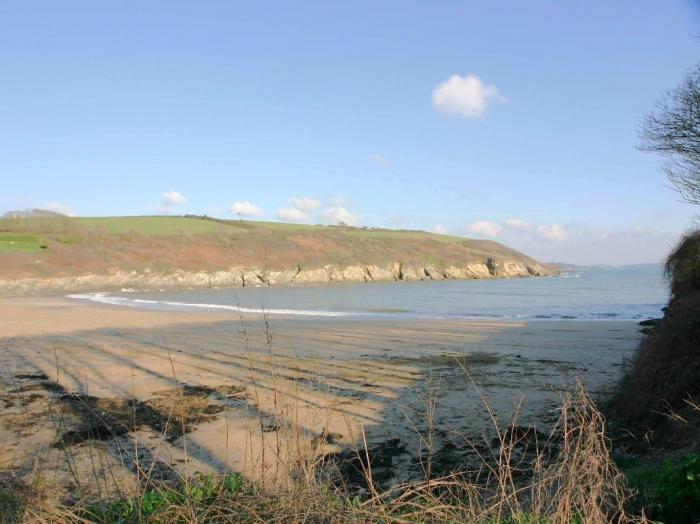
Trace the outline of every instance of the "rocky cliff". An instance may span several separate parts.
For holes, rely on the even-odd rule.
[[[163,273],[128,271],[116,271],[110,274],[87,274],[72,276],[38,278],[0,279],[0,296],[14,296],[114,290],[128,288],[160,290],[167,289],[317,284],[347,282],[414,281],[425,280],[504,278],[542,276],[550,273],[547,268],[536,262],[527,264],[520,261],[488,259],[485,263],[474,263],[459,267],[452,265],[448,267],[424,266],[406,266],[397,261],[385,266],[371,265],[354,265],[343,267],[328,265],[318,268],[303,268],[299,266],[286,270],[267,270],[259,268],[237,267],[215,271],[188,271],[178,270]]]

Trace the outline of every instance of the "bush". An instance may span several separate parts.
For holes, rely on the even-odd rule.
[[[700,454],[690,453],[675,461],[669,460],[661,465],[651,466],[640,466],[629,468],[626,473],[631,485],[639,492],[632,503],[636,512],[643,510],[648,518],[666,523],[696,523],[700,513]]]
[[[691,293],[700,291],[700,230],[697,230],[684,236],[676,248],[669,256],[666,263],[666,275],[670,282],[672,294],[673,298],[681,298]]]
[[[666,269],[673,295],[665,316],[641,343],[633,361],[610,407],[614,419],[638,435],[652,436],[655,444],[673,448],[687,446],[695,437],[693,426],[700,420],[700,413],[687,401],[696,402],[700,397],[700,305],[700,230],[686,236],[668,259]]]

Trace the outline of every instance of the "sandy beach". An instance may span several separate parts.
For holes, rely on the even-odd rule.
[[[0,470],[21,477],[41,474],[64,489],[88,493],[115,488],[127,491],[135,486],[141,473],[160,475],[235,470],[251,477],[283,479],[299,468],[300,459],[365,446],[380,458],[376,464],[378,481],[391,483],[421,476],[420,458],[428,429],[426,411],[431,412],[436,455],[445,467],[471,453],[467,439],[487,447],[492,429],[480,394],[505,425],[517,409],[519,425],[535,425],[544,432],[556,416],[561,394],[581,379],[593,395],[604,395],[612,386],[638,341],[638,326],[632,321],[550,321],[524,322],[450,320],[406,321],[315,319],[240,317],[230,313],[153,311],[86,304],[72,299],[0,299],[0,386],[4,403],[0,416]]]

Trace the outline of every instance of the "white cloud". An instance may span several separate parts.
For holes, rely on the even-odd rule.
[[[321,220],[326,223],[335,224],[342,222],[348,225],[356,225],[359,221],[359,216],[351,212],[345,207],[338,205],[332,205],[321,211],[320,216]]]
[[[187,199],[180,193],[176,191],[172,190],[162,194],[162,199],[161,204],[162,208],[167,209],[179,205],[181,205],[187,202]]]
[[[533,223],[518,218],[499,221],[478,220],[471,223],[462,230],[465,235],[492,238],[541,261],[559,261],[583,264],[625,264],[661,261],[677,241],[680,233],[661,231],[644,223],[631,224],[626,227],[609,228],[580,222],[552,223]]]
[[[380,154],[376,154],[371,156],[370,157],[371,162],[372,161],[378,165],[383,167],[387,167],[390,165],[390,161],[382,155]]]
[[[356,225],[359,221],[359,216],[349,211],[345,205],[345,200],[340,197],[330,199],[324,204],[319,200],[309,197],[296,197],[288,199],[293,207],[279,208],[275,214],[276,218],[281,221],[292,222],[307,222],[316,221],[317,223],[334,224],[342,222],[348,225]],[[251,204],[247,202],[239,203],[240,204]]]
[[[276,218],[282,221],[295,222],[307,222],[309,219],[308,215],[299,209],[297,208],[281,208],[276,211]]]
[[[496,86],[492,84],[484,84],[480,78],[472,73],[465,76],[454,75],[434,89],[432,95],[432,105],[435,110],[442,113],[469,118],[479,118],[484,116],[488,107],[492,103],[506,100],[499,92]]]
[[[446,234],[447,232],[446,228],[441,225],[437,225],[433,228],[433,232],[439,234]]]
[[[246,200],[247,201],[235,202],[230,206],[229,211],[233,214],[244,216],[261,216],[264,214],[264,210],[257,206]]]
[[[51,202],[44,205],[41,209],[48,211],[59,213],[64,215],[72,217],[77,216],[74,210],[70,206],[63,204],[55,202]]]
[[[513,238],[513,247],[521,250],[539,260],[549,261],[553,260],[585,264],[624,264],[662,261],[677,240],[679,234],[654,230],[636,226],[611,229],[583,223],[567,224],[565,237],[553,241],[542,238],[536,229],[532,238],[519,241]]]
[[[330,206],[344,206],[346,202],[345,198],[338,196],[330,199],[328,202]]]
[[[504,221],[504,225],[509,228],[519,230],[524,230],[529,229],[530,225],[528,222],[521,219],[515,218],[511,218]]]
[[[501,222],[497,222],[482,220],[477,220],[468,225],[466,229],[470,232],[479,235],[489,237],[501,236],[507,239],[521,239],[528,238],[549,241],[561,241],[567,239],[569,232],[564,226],[557,224],[549,224],[533,225],[524,220],[516,218],[510,218]]]
[[[290,198],[289,200],[292,205],[297,209],[303,211],[311,211],[317,209],[321,207],[321,202],[315,199],[307,197],[302,197],[298,198]]]
[[[537,228],[537,232],[540,237],[546,240],[556,241],[560,241],[566,239],[568,235],[568,231],[563,226],[556,224],[550,225],[539,225]]]
[[[495,222],[478,220],[471,223],[467,226],[467,230],[472,233],[484,236],[493,237],[497,236],[503,231],[503,226]]]

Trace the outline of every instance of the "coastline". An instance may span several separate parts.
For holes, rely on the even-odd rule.
[[[0,278],[0,297],[53,296],[75,293],[117,291],[123,289],[135,288],[141,290],[164,290],[250,287],[288,285],[307,285],[330,284],[346,282],[353,283],[436,280],[459,280],[538,277],[557,273],[536,262],[526,263],[516,260],[495,260],[490,258],[484,262],[455,266],[437,267],[432,265],[407,266],[398,261],[385,265],[353,265],[347,266],[327,265],[315,268],[304,268],[297,266],[291,269],[274,270],[252,267],[233,267],[226,270],[212,271],[193,271],[177,270],[164,272],[119,270],[108,274],[90,273],[69,276]]]

